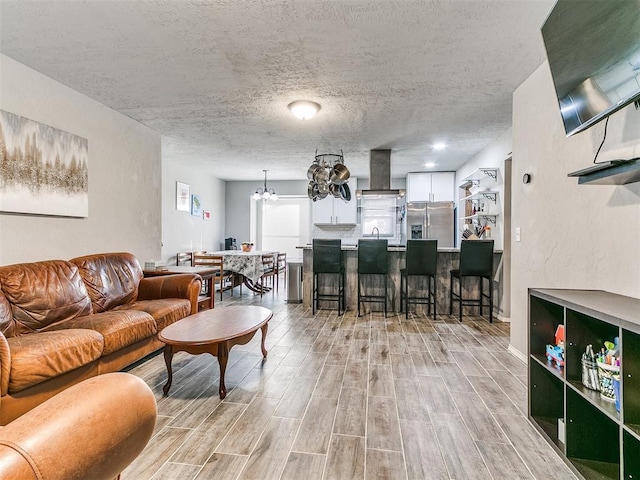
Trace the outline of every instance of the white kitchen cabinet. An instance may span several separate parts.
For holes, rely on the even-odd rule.
[[[455,201],[455,172],[433,172],[429,173],[423,172],[411,173],[407,174],[407,202],[432,202]]]
[[[355,185],[357,185],[357,180],[351,177],[348,184],[351,190],[352,197],[351,201],[346,202],[341,199],[334,197],[330,195],[324,199],[312,203],[312,213],[313,223],[317,225],[353,225],[357,224],[357,202],[355,198]]]

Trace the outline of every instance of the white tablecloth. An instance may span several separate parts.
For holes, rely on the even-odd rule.
[[[266,251],[261,251],[243,252],[239,250],[224,250],[226,251],[207,252],[207,254],[219,256],[223,256],[223,266],[224,270],[232,271],[241,274],[250,280],[255,283],[259,280],[263,273],[262,255],[267,254],[272,254],[275,256],[274,260],[277,260],[277,256],[278,252]]]

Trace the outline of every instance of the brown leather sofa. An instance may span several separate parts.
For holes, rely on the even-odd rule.
[[[11,265],[0,267],[0,425],[4,425],[70,386],[91,377],[120,370],[163,346],[156,336],[164,327],[196,312],[201,283],[199,275],[186,274],[144,278],[140,265],[134,256],[128,253],[106,253],[75,258],[69,261],[57,260]]]
[[[111,373],[86,380],[65,390],[4,427],[0,427],[0,478],[15,480],[79,480],[83,479],[100,480],[111,480],[117,477],[142,451],[153,433],[157,414],[155,399],[151,390],[140,378],[124,373]]]

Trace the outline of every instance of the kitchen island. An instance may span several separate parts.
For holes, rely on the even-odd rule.
[[[459,268],[460,248],[439,248],[436,280],[437,284],[437,314],[444,314],[449,312],[449,284],[450,270]],[[389,246],[389,268],[387,292],[388,311],[400,311],[400,270],[405,268],[406,246]],[[343,245],[342,250],[345,269],[345,289],[347,310],[357,310],[357,245]],[[312,296],[313,266],[313,250],[311,245],[296,247],[303,250],[303,306],[311,307]],[[502,257],[502,251],[497,249],[494,253],[494,316],[500,317],[500,307],[502,303],[503,289],[501,261]],[[463,293],[465,297],[478,296],[479,280],[473,279],[466,279],[464,283],[465,288]],[[374,276],[365,280],[372,290],[373,294],[381,295],[383,287],[382,277]],[[421,291],[420,295],[426,296],[427,281],[422,278],[418,280],[412,280],[410,287],[417,285]],[[363,304],[360,312],[368,312],[370,308],[376,311],[383,311],[383,304]],[[328,284],[330,276],[320,276],[320,288],[336,288]],[[426,305],[410,305],[410,311],[417,311],[421,315],[425,315]],[[463,314],[477,314],[478,307],[464,307]],[[320,308],[336,308],[335,302],[320,302]]]

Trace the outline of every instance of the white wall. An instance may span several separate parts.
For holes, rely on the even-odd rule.
[[[169,159],[163,158],[162,165],[162,260],[170,265],[175,263],[175,255],[179,252],[197,251],[201,250],[214,251],[224,249],[225,201],[225,182],[211,175],[203,174],[199,168],[186,166],[175,163]],[[211,217],[208,221],[199,216],[192,216],[190,212],[176,210],[176,181],[190,185],[190,194],[200,195],[203,209],[211,213]]]
[[[0,213],[0,265],[57,258],[66,259],[85,254],[112,251],[130,251],[141,260],[160,256],[161,202],[161,139],[157,133],[121,114],[5,56],[0,53],[0,108],[88,139],[89,166],[89,218],[68,218]]]
[[[514,92],[513,129],[513,229],[521,227],[521,242],[516,242],[512,231],[511,345],[521,352],[526,352],[527,291],[530,287],[553,288],[600,289],[640,299],[640,183],[623,186],[593,185],[578,185],[576,178],[568,178],[566,174],[589,166],[602,139],[604,122],[569,138],[565,138],[548,66],[545,62]],[[627,159],[640,156],[640,112],[629,106],[610,117],[607,139],[599,160],[615,158]],[[526,186],[519,180],[525,172],[532,174],[532,182]]]
[[[482,167],[487,168],[495,168],[499,169],[498,176],[494,186],[489,181],[485,184],[492,187],[490,189],[498,191],[497,202],[498,211],[502,213],[496,219],[496,225],[491,225],[495,232],[493,235],[495,249],[503,249],[504,225],[504,187],[505,183],[504,172],[504,162],[509,157],[512,150],[512,130],[509,129],[468,161],[456,172],[456,195],[460,195],[457,186],[462,183],[462,179],[472,173],[477,169]],[[458,218],[464,213],[464,206],[458,204]],[[460,237],[458,237],[458,244],[459,246]]]

